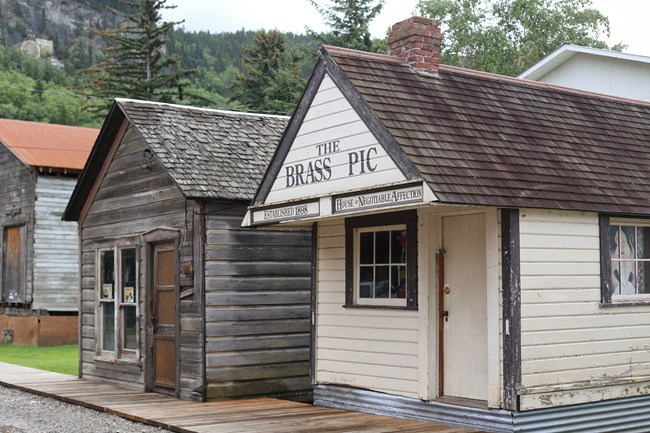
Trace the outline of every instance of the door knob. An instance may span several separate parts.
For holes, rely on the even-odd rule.
[[[448,320],[449,314],[450,313],[446,310],[442,312],[442,316],[443,316],[446,323]]]

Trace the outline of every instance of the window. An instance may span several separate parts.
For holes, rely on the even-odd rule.
[[[98,315],[100,324],[100,332],[98,344],[99,352],[111,352],[120,357],[136,356],[137,350],[137,331],[138,327],[137,314],[137,296],[138,292],[137,281],[137,252],[135,247],[125,247],[109,250],[102,250],[99,254],[99,274],[100,278]]]
[[[601,216],[601,250],[602,302],[606,304],[646,303],[650,301],[650,221],[623,219],[617,219]]]
[[[346,219],[346,306],[390,307],[417,308],[417,220],[416,211],[408,211],[351,218]]]

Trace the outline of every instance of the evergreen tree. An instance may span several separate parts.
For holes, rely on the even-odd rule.
[[[366,51],[373,51],[382,45],[373,42],[369,29],[370,22],[382,11],[385,0],[328,0],[329,4],[323,5],[323,0],[308,0],[316,9],[323,18],[325,22],[331,29],[329,33],[318,34],[307,28],[307,33],[321,40],[322,43]]]
[[[119,9],[108,7],[109,11],[119,19],[116,29],[95,30],[96,34],[104,38],[108,46],[103,51],[100,62],[87,70],[95,80],[89,86],[90,93],[95,96],[111,99],[121,97],[168,102],[182,100],[186,78],[191,72],[180,67],[180,59],[175,56],[166,56],[165,50],[168,34],[178,22],[162,22],[161,10],[174,7],[165,5],[166,0],[119,0],[123,6]]]
[[[283,35],[276,31],[262,31],[257,33],[252,47],[245,49],[243,61],[244,65],[244,73],[237,73],[230,87],[230,101],[235,101],[242,104],[245,108],[260,112],[269,112],[289,114],[294,110],[306,82],[301,76],[300,63],[303,57],[294,49],[287,49]]]

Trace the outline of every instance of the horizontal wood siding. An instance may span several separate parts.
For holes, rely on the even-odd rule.
[[[178,262],[180,266],[192,261],[194,233],[193,203],[186,201],[165,169],[155,159],[150,170],[142,167],[142,154],[147,145],[133,128],[129,126],[103,179],[81,228],[82,244],[82,262],[81,291],[82,301],[81,324],[81,341],[82,373],[85,378],[95,378],[142,389],[144,385],[144,337],[146,292],[145,288],[146,256],[140,235],[160,227],[180,229],[180,256]],[[139,301],[139,362],[106,362],[96,358],[96,323],[95,312],[97,307],[96,268],[96,257],[99,249],[122,244],[126,238],[134,239],[140,248]],[[182,300],[180,304],[181,348],[180,380],[182,397],[200,399],[202,395],[202,366],[200,358],[197,354],[202,352],[202,336],[201,301],[191,296]],[[193,281],[177,268],[182,293],[193,287]]]
[[[402,181],[406,179],[354,109],[331,79],[326,74],[310,107],[279,173],[265,202],[269,203],[328,194]],[[299,185],[287,188],[287,167],[297,164],[307,165],[310,160],[330,158],[331,177],[318,182]],[[378,168],[374,171],[355,175],[353,185],[348,175],[350,159],[349,152],[357,151],[375,146],[377,153],[372,156],[372,162]],[[325,154],[319,151],[315,145],[338,140],[341,150]]]
[[[25,234],[25,268],[26,272],[24,292],[19,297],[19,302],[28,306],[32,299],[33,234],[35,186],[35,170],[25,165],[1,143],[0,146],[0,280],[2,276],[2,262],[3,228],[8,226],[25,225],[26,229]],[[0,281],[0,300],[7,301],[7,295]]]
[[[75,177],[60,177],[41,175],[37,177],[36,190],[34,241],[34,289],[33,308],[54,311],[78,311],[79,285],[79,252],[77,222],[65,222],[61,220],[63,212],[68,202],[77,181]]]
[[[343,220],[320,222],[318,228],[317,329],[316,354],[316,383],[346,385],[411,397],[418,397],[418,312],[405,310],[344,308],[345,300],[345,231]]]
[[[207,235],[205,272],[206,284],[206,374],[208,399],[273,395],[307,400],[312,395],[309,377],[309,332],[311,272],[311,232],[307,230],[253,230],[240,228],[246,207],[234,207],[228,203],[213,203],[207,207],[206,217]]]
[[[648,354],[650,343],[649,306],[600,307],[600,261],[598,216],[594,213],[586,213],[534,210],[522,210],[520,219],[521,239],[522,388],[521,409],[528,409],[635,395],[646,392],[650,365]]]

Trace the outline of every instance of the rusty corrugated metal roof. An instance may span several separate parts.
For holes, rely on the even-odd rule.
[[[335,81],[347,80],[400,147],[442,203],[518,207],[530,207],[650,215],[650,104],[458,68],[441,66],[438,74],[420,73],[396,57],[371,55],[356,51],[325,47],[323,53],[326,64],[335,63],[337,67],[327,66],[327,72],[340,76]]]
[[[99,129],[7,119],[0,119],[0,141],[26,165],[37,167],[70,170],[82,170],[99,132]]]

